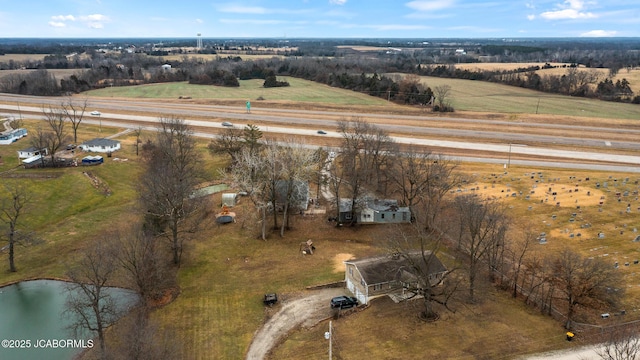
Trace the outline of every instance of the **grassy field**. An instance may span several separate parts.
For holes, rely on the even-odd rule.
[[[347,90],[333,88],[328,86],[292,77],[278,77],[278,81],[286,81],[290,83],[290,87],[268,88],[262,88],[263,80],[240,80],[240,87],[234,88],[189,84],[185,82],[175,83],[142,85],[142,86],[106,88],[87,92],[89,96],[138,98],[171,98],[176,99],[181,96],[188,96],[194,99],[244,99],[252,101],[261,98],[267,101],[307,102],[347,105],[355,104],[364,105],[380,105],[385,104],[386,100]]]
[[[433,89],[440,85],[449,85],[451,89],[450,100],[456,111],[464,111],[519,114],[539,114],[604,118],[631,119],[638,119],[639,110],[637,105],[608,102],[591,99],[549,94],[521,88],[485,82],[457,79],[448,79],[433,77],[422,77],[422,82]]]
[[[422,77],[422,83],[432,88],[441,85],[451,85],[451,103],[457,111],[481,112],[485,113],[538,114],[603,118],[638,119],[638,105],[625,104],[543,93],[521,88],[485,82],[466,80],[429,77]],[[265,101],[349,105],[386,106],[390,104],[383,99],[351,91],[335,88],[309,81],[290,77],[283,77],[278,79],[289,81],[291,87],[263,89],[261,80],[252,80],[240,81],[240,88],[229,88],[212,86],[192,85],[185,82],[176,83],[143,85],[139,86],[106,88],[87,92],[88,96],[142,98],[165,98],[176,99],[181,96],[189,96],[194,99],[231,100],[244,99],[253,101],[262,97]],[[397,74],[389,74],[393,76],[401,76]]]

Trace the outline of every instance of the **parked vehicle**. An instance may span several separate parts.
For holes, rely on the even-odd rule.
[[[99,116],[102,114],[98,111],[92,111],[90,114],[94,116]]]
[[[277,294],[273,293],[269,294],[265,294],[264,297],[263,303],[268,306],[271,306],[275,304],[278,300]]]
[[[358,300],[354,297],[342,296],[338,296],[340,297],[334,297],[331,301],[331,308],[334,309],[344,309],[354,307],[359,305]]]
[[[233,124],[229,122],[222,122],[221,125],[227,127],[233,127]]]
[[[326,132],[322,130],[318,130],[317,133],[318,134],[323,135],[327,134]]]

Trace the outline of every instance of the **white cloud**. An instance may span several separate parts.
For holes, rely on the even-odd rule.
[[[329,0],[329,3],[335,5],[343,5],[348,1],[346,0]]]
[[[550,20],[578,19],[586,19],[595,18],[598,16],[590,12],[586,12],[582,11],[584,9],[585,5],[584,1],[580,0],[567,0],[560,4],[556,5],[557,10],[544,12],[540,14],[541,17]]]
[[[59,22],[66,21],[75,21],[75,17],[72,15],[55,15],[57,16],[53,16],[50,18],[54,21],[61,21]]]
[[[107,16],[100,14],[90,14],[92,15],[80,16],[80,20],[83,21],[109,21],[109,19]]]
[[[432,11],[439,10],[451,7],[455,4],[455,0],[430,0],[426,1],[422,0],[417,0],[415,1],[411,1],[405,4],[409,8],[419,11]]]
[[[67,26],[67,22],[74,22],[78,21],[84,23],[88,27],[94,29],[100,29],[104,28],[104,23],[110,21],[109,17],[101,14],[91,14],[89,15],[76,16],[70,15],[56,15],[51,17],[51,21],[47,24],[52,27],[57,27],[59,28]]]
[[[257,7],[241,6],[230,4],[218,7],[218,10],[222,12],[229,13],[253,14],[264,14],[269,13],[267,9],[263,7]]]
[[[199,19],[194,20],[197,21],[195,22],[201,24],[205,22],[203,20],[198,18]]]
[[[612,37],[617,35],[617,31],[597,30],[594,30],[587,32],[580,35],[582,37]]]
[[[527,15],[527,19],[529,20],[533,20],[537,17],[535,15],[531,14],[532,15]]]

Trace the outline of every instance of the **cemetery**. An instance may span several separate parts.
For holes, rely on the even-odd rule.
[[[624,272],[629,292],[628,301],[636,303],[628,305],[640,310],[640,301],[635,293],[640,285],[640,205],[640,174],[619,174],[592,172],[581,170],[548,169],[541,171],[529,171],[511,168],[509,172],[489,172],[479,171],[472,173],[468,181],[454,192],[458,194],[474,193],[487,198],[500,199],[513,215],[517,231],[528,229],[538,236],[533,248],[542,254],[559,251],[568,247],[588,257],[600,257],[610,261],[611,266],[619,269]]]

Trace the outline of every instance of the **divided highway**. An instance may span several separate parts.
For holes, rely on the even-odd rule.
[[[603,124],[593,125],[492,120],[383,113],[363,113],[252,107],[251,113],[247,113],[243,106],[206,105],[186,102],[163,102],[156,100],[88,98],[88,107],[82,122],[105,126],[154,129],[161,116],[180,116],[196,129],[196,136],[212,137],[223,128],[221,121],[231,122],[238,128],[248,123],[257,124],[264,133],[279,133],[313,137],[313,143],[330,143],[329,139],[341,137],[335,130],[337,121],[356,117],[372,122],[389,132],[398,143],[426,147],[464,161],[482,161],[490,163],[539,166],[558,166],[568,168],[584,168],[614,171],[640,172],[640,125],[629,125],[625,126]],[[42,107],[59,105],[65,99],[57,97],[40,97],[5,94],[0,94],[0,115],[30,118],[42,118]],[[102,115],[89,115],[94,110],[100,111]],[[78,97],[73,99],[80,103],[85,99]],[[326,134],[319,135],[316,130],[324,130]]]

